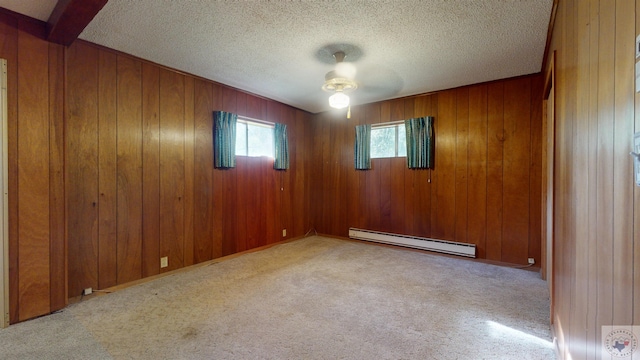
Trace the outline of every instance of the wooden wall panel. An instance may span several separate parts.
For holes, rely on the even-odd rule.
[[[144,277],[158,274],[160,270],[160,162],[160,122],[159,118],[160,110],[160,76],[158,67],[144,63],[142,67],[142,94],[143,104],[142,111],[143,133],[142,140],[143,172],[142,213],[143,217],[142,240],[142,271]]]
[[[503,208],[503,145],[505,140],[504,123],[504,83],[498,82],[499,83],[488,84],[487,107],[487,189],[486,254],[486,258],[490,260],[500,260],[502,252]]]
[[[455,230],[454,237],[455,241],[466,243],[468,238],[467,232],[468,228],[468,165],[469,119],[469,88],[465,87],[456,90],[455,133]]]
[[[117,235],[116,182],[117,172],[116,168],[117,158],[116,147],[117,135],[116,131],[117,123],[116,113],[117,109],[117,58],[115,54],[104,51],[99,51],[98,58],[98,187],[99,194],[98,213],[98,288],[106,288],[117,284],[117,252],[116,243]]]
[[[141,62],[118,54],[117,61],[117,165],[117,278],[119,284],[142,278],[142,66]]]
[[[532,222],[532,209],[540,216],[541,182],[531,176],[540,176],[542,97],[542,76],[535,75],[439,92],[435,94],[424,95],[352,107],[352,120],[336,119],[330,112],[315,116],[313,123],[316,139],[312,153],[316,163],[322,163],[312,180],[312,187],[320,192],[312,207],[316,231],[343,238],[349,227],[354,227],[477,244],[477,257],[524,265],[528,256],[540,261],[540,244],[531,244],[531,240],[540,242],[540,218]],[[435,166],[433,170],[408,170],[405,158],[372,159],[372,170],[356,172],[353,168],[353,127],[357,124],[376,124],[420,116],[435,116]],[[503,198],[511,213],[506,218],[517,224],[512,228],[503,219]],[[507,139],[511,142],[505,150]]]
[[[613,271],[614,275],[613,284],[613,324],[621,324],[628,323],[633,316],[633,300],[631,289],[634,285],[633,272],[628,270],[633,261],[633,244],[629,240],[633,238],[634,225],[632,212],[633,206],[633,164],[628,155],[633,146],[631,135],[634,131],[635,59],[627,44],[633,44],[635,40],[635,4],[631,1],[617,1],[615,12],[615,74],[614,86],[615,90],[614,103],[615,115],[613,133],[614,137],[613,148],[614,159],[613,182],[615,187],[613,203],[614,210],[613,253]]]
[[[195,87],[195,79],[190,76],[185,76],[184,79],[184,199],[183,203],[184,209],[184,259],[183,257],[184,266],[189,266],[194,264],[194,213],[195,169],[194,159],[195,157],[194,141],[195,131],[195,111],[194,107]]]
[[[251,186],[247,181],[247,176],[250,168],[247,165],[247,157],[240,156],[236,157],[237,165],[237,174],[236,178],[237,184],[235,191],[237,207],[236,208],[236,227],[234,234],[236,245],[236,252],[239,252],[247,250],[247,209],[248,205],[247,200],[247,191]],[[247,116],[247,94],[239,93],[236,100],[237,114],[243,116]]]
[[[168,257],[168,267],[160,269],[161,272],[178,269],[184,266],[184,213],[185,209],[184,202],[185,180],[184,148],[185,138],[184,103],[184,76],[168,70],[160,69],[160,112],[159,116],[160,126],[160,218],[160,257]]]
[[[503,152],[504,165],[503,170],[504,176],[503,199],[503,235],[502,260],[513,263],[517,263],[528,257],[529,227],[529,167],[530,145],[530,99],[531,95],[530,78],[523,78],[505,82],[504,101],[504,124],[505,138]]]
[[[213,210],[213,233],[212,258],[218,258],[223,256],[223,225],[224,221],[223,217],[225,200],[224,187],[223,181],[226,170],[216,169],[214,167],[212,181],[213,194],[212,198]],[[226,110],[223,107],[223,87],[217,84],[213,84],[212,103],[212,111]],[[211,127],[213,123],[211,119]]]
[[[50,276],[51,282],[50,311],[57,311],[67,305],[67,251],[65,231],[64,151],[64,48],[53,44],[49,44],[49,147],[50,151],[49,158],[49,187],[50,223]]]
[[[237,207],[236,194],[234,187],[237,182],[237,168],[219,170],[222,174],[220,185],[222,192],[221,197],[221,201],[214,205],[220,207],[221,219],[221,229],[222,233],[221,240],[221,252],[222,256],[233,254],[236,247],[234,242],[233,235],[237,226],[236,211]],[[226,87],[222,89],[222,105],[221,110],[228,112],[237,112],[236,104],[237,92],[234,90]]]
[[[68,297],[76,297],[86,288],[102,289],[160,273],[159,258],[165,253],[170,257],[168,270],[185,266],[281,240],[281,229],[287,227],[287,238],[302,236],[312,226],[310,180],[307,164],[311,160],[312,116],[305,112],[224,86],[190,76],[78,40],[68,48],[44,42],[45,24],[0,11],[0,56],[8,60],[9,93],[10,273],[10,321],[14,323],[65,307]],[[221,171],[213,169],[212,112],[219,109],[243,112],[251,117],[282,122],[289,126],[292,166],[282,173],[273,170],[273,160],[266,158],[247,158],[239,162],[242,170]],[[247,206],[240,210],[236,201],[246,195]]]
[[[432,203],[431,199],[433,184],[431,176],[431,170],[414,170],[414,208],[413,206],[414,217],[413,232],[418,236],[427,237],[431,235],[432,212],[431,211]],[[433,116],[436,113],[432,111],[432,103],[436,95],[423,95],[415,98],[414,103],[413,117]],[[434,123],[434,127],[437,127],[437,123]]]
[[[556,174],[554,179],[555,208],[555,267],[552,275],[556,286],[552,307],[554,311],[553,325],[561,358],[600,359],[602,352],[601,326],[606,325],[639,325],[637,311],[640,301],[637,282],[631,269],[637,269],[638,257],[629,239],[638,238],[637,223],[638,192],[632,181],[630,151],[632,133],[638,130],[638,111],[639,97],[634,90],[633,74],[635,62],[633,46],[640,18],[637,12],[638,1],[592,1],[560,0],[550,48],[547,57],[556,52],[555,73],[557,80],[555,84],[556,100],[555,154]]]
[[[8,122],[7,126],[9,142],[8,141],[9,199],[8,207],[9,211],[9,287],[10,323],[18,322],[19,312],[19,281],[18,270],[19,258],[18,249],[19,245],[18,232],[18,202],[13,200],[17,198],[18,168],[17,146],[18,90],[17,86],[12,84],[17,84],[18,61],[17,50],[18,40],[17,19],[4,13],[0,13],[0,55],[7,60],[7,84]]]
[[[455,195],[456,187],[455,175],[456,167],[455,159],[456,149],[456,90],[449,90],[438,93],[438,113],[435,120],[438,124],[438,131],[435,136],[435,153],[437,153],[437,164],[434,168],[433,174],[437,178],[435,186],[435,199],[437,207],[436,220],[432,225],[432,236],[436,238],[447,240],[455,240],[456,208],[456,199]]]
[[[97,49],[80,43],[76,43],[67,49],[67,70],[66,125],[65,129],[66,143],[66,202],[69,269],[68,296],[73,297],[81,295],[83,289],[90,287],[98,288],[98,153],[99,136],[98,127],[98,69],[99,53]]]
[[[18,91],[20,95],[18,99],[18,163],[18,218],[22,220],[18,228],[19,248],[19,301],[21,305],[19,311],[19,320],[28,319],[50,310],[50,264],[49,171],[49,100],[48,86],[42,86],[42,81],[48,80],[48,44],[31,34],[31,24],[20,23],[18,37],[18,57],[21,61],[18,71]]]
[[[194,261],[196,263],[212,259],[213,255],[213,161],[213,130],[212,126],[213,92],[212,84],[196,79],[195,84],[194,115],[195,127],[194,145],[195,149],[194,157],[195,161],[194,178],[195,183],[194,188]]]
[[[487,154],[487,85],[479,85],[469,88],[469,112],[468,167],[468,242],[476,245],[478,258],[486,258],[487,192],[487,165],[488,161]]]

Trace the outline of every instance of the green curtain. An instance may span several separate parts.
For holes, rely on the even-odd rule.
[[[274,165],[274,169],[279,170],[285,170],[289,168],[289,155],[287,133],[287,128],[285,124],[276,123],[274,127],[274,143],[275,149],[274,154],[275,158]]]
[[[355,169],[360,170],[366,170],[371,169],[370,145],[371,139],[371,125],[359,125],[355,127],[355,134],[354,159]]]
[[[214,166],[217,168],[234,168],[236,164],[235,152],[236,150],[236,129],[237,115],[232,113],[220,111],[214,111]]]
[[[434,144],[433,117],[429,116],[428,117],[414,118],[405,120],[406,141],[407,151],[407,160],[408,168],[413,169],[422,169],[433,168],[434,156],[433,152]]]

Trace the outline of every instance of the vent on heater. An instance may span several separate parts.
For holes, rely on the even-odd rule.
[[[397,234],[388,233],[362,229],[350,228],[349,233],[350,238],[381,243],[396,245],[426,250],[475,258],[476,256],[476,246],[472,244],[433,239]]]

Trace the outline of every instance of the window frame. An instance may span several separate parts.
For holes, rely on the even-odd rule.
[[[236,132],[238,131],[237,125],[241,123],[246,125],[245,139],[245,155],[240,155],[236,153],[236,156],[249,157],[265,157],[275,159],[275,138],[273,132],[275,128],[275,123],[258,119],[238,115],[236,122]],[[255,126],[259,127],[268,128],[272,130],[271,153],[270,155],[249,155],[249,135],[249,126]],[[238,138],[238,134],[236,133],[236,142]],[[237,143],[236,148],[237,150]]]
[[[394,135],[394,156],[374,157],[372,153],[371,159],[386,159],[403,157],[407,157],[406,151],[404,155],[399,155],[399,125],[405,126],[405,122],[402,120],[396,121],[374,124],[371,125],[371,132],[373,138],[373,131],[375,130],[387,128],[395,128]],[[371,143],[369,147],[372,147]],[[405,132],[406,135],[406,129]],[[406,143],[406,137],[405,140]]]

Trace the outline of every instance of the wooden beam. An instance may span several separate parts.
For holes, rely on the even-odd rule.
[[[109,0],[59,0],[47,22],[47,39],[48,41],[68,46],[72,44],[78,37],[95,16],[106,4]]]

